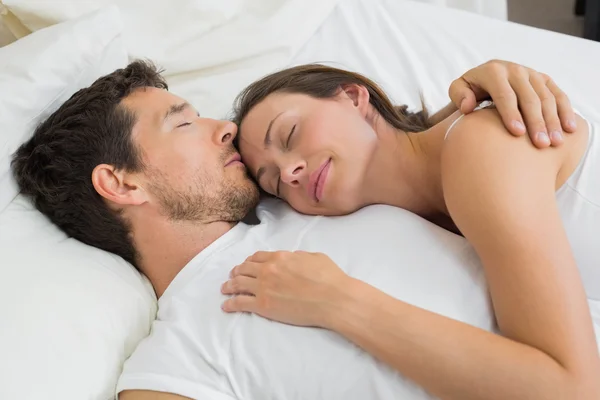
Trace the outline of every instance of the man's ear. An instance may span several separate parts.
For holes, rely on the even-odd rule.
[[[96,166],[92,172],[92,182],[95,189],[102,197],[118,205],[140,205],[147,201],[146,192],[139,186],[134,178],[129,174],[125,172],[116,170],[113,165],[101,164]]]
[[[347,84],[340,86],[348,98],[352,100],[354,106],[359,112],[362,116],[366,118],[369,113],[370,109],[370,95],[368,90],[365,86],[357,84]]]

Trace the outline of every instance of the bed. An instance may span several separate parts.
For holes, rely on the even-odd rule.
[[[505,22],[506,1],[496,1],[298,0],[263,2],[178,0],[179,9],[172,10],[173,4],[154,2],[137,16],[134,1],[126,0],[99,16],[86,16],[97,8],[94,2],[81,2],[70,8],[63,5],[70,2],[4,0],[2,5],[18,19],[21,36],[32,30],[37,36],[27,44],[32,53],[23,58],[23,71],[7,69],[19,62],[1,57],[21,57],[16,47],[22,39],[0,50],[0,89],[10,88],[10,93],[0,91],[0,107],[12,105],[33,114],[27,125],[21,124],[0,108],[0,157],[4,157],[0,177],[0,282],[10,283],[0,293],[0,377],[0,398],[39,399],[110,399],[123,360],[130,355],[138,341],[147,334],[155,311],[156,300],[146,280],[121,260],[69,240],[52,227],[26,200],[17,195],[15,186],[6,173],[7,157],[30,133],[34,123],[57,106],[57,101],[98,76],[93,75],[113,69],[134,57],[150,57],[163,66],[172,91],[192,102],[205,117],[226,118],[235,94],[254,79],[285,66],[317,61],[362,72],[380,83],[396,102],[419,108],[421,91],[428,107],[435,110],[448,103],[447,89],[451,81],[467,70],[490,59],[508,59],[547,73],[569,94],[575,107],[587,116],[600,120],[600,43]],[[48,29],[82,17],[90,19],[66,27],[60,38],[70,45],[53,64],[67,82],[70,75],[60,65],[71,62],[89,73],[63,88],[52,87],[40,94],[20,90],[14,75],[26,83],[36,79],[28,69],[43,69],[40,56],[52,61],[50,36],[59,34]],[[17,94],[31,97],[32,103],[48,96],[42,113],[30,104],[13,104]],[[193,28],[181,22],[182,14],[198,23]],[[110,59],[105,53],[93,57],[102,45],[111,51]],[[303,24],[291,24],[300,14]],[[86,29],[97,29],[88,38]],[[0,33],[12,32],[0,25]],[[78,58],[77,50],[88,55]],[[157,20],[165,25],[157,30]]]

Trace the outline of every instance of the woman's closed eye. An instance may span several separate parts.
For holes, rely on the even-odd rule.
[[[294,135],[296,128],[296,123],[291,129],[291,130],[286,141],[285,148],[287,149],[289,148],[292,137]]]
[[[276,180],[275,191],[275,195],[278,197],[280,197],[280,190],[281,176],[282,175],[278,174]]]
[[[284,146],[286,150],[289,149],[291,142],[292,136],[293,138],[295,131],[296,133],[296,124],[294,124],[291,129]],[[280,198],[280,193],[281,175],[279,174],[278,173],[275,188],[275,195]]]

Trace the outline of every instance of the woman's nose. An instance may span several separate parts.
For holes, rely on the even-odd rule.
[[[281,181],[289,185],[295,186],[300,184],[306,173],[306,165],[304,161],[295,161],[282,168],[281,173]]]

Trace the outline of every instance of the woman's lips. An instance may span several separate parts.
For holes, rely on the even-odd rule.
[[[318,202],[322,199],[324,188],[326,181],[330,164],[332,159],[328,159],[317,169],[310,174],[309,179],[308,191],[308,195]]]

